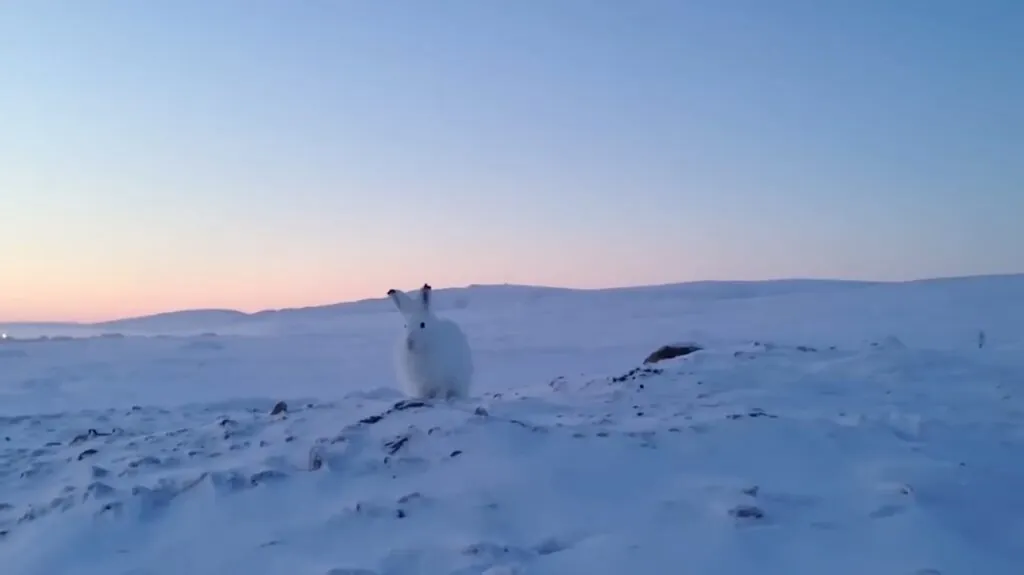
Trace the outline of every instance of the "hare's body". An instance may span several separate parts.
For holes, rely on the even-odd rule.
[[[435,316],[430,307],[430,285],[424,285],[416,299],[410,298],[402,292],[393,289],[388,292],[405,319],[405,332],[395,344],[395,372],[406,395],[419,398],[460,398],[468,395],[473,373],[473,362],[468,340],[459,326],[451,320]]]

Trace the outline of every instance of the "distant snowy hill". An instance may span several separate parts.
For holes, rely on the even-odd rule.
[[[930,298],[942,300],[949,306],[991,305],[1003,299],[1016,297],[1024,288],[1024,274],[927,279],[903,282],[877,282],[846,280],[795,279],[753,281],[705,281],[647,286],[585,290],[581,289],[512,285],[475,285],[435,290],[438,309],[444,311],[491,309],[519,310],[523,307],[552,306],[634,306],[642,313],[643,308],[667,301],[677,302],[681,306],[719,304],[743,307],[738,301],[770,297],[783,306],[786,298],[798,297],[804,306],[868,306],[864,313],[875,314],[906,305],[913,307]],[[46,335],[88,336],[114,332],[130,335],[195,335],[208,332],[244,335],[261,335],[273,332],[299,333],[308,330],[319,333],[340,321],[359,321],[357,316],[392,311],[390,302],[380,298],[300,308],[289,308],[248,313],[234,310],[186,310],[94,323],[0,323],[0,331],[23,337]],[[861,297],[862,290],[873,290],[878,299]],[[912,291],[914,295],[905,303],[904,298]],[[814,299],[802,298],[808,294],[819,296]]]

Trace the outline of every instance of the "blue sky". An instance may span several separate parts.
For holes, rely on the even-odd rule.
[[[1024,5],[1016,2],[743,0],[527,0],[398,2],[225,0],[158,2],[52,2],[13,0],[0,4],[0,211],[5,219],[0,231],[0,319],[93,319],[192,307],[259,309],[378,296],[391,287],[506,282],[593,287],[706,279],[821,277],[884,279],[1024,271]]]

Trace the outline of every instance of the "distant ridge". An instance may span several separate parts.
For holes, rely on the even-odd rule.
[[[464,307],[472,303],[531,303],[566,294],[576,294],[602,298],[644,295],[657,298],[683,298],[701,300],[765,297],[816,291],[830,291],[887,286],[933,284],[937,286],[959,283],[1005,281],[1017,288],[1024,289],[1024,273],[940,277],[897,281],[878,281],[802,278],[755,280],[712,280],[604,288],[577,288],[512,284],[474,284],[460,287],[436,288],[442,308]],[[173,311],[90,323],[80,322],[0,322],[1,329],[24,328],[46,329],[62,327],[112,331],[151,331],[158,332],[184,330],[197,326],[228,327],[254,320],[282,316],[300,318],[326,317],[383,311],[389,304],[383,294],[381,297],[311,306],[268,309],[250,313],[229,309],[201,309]]]

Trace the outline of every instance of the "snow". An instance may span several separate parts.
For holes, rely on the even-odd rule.
[[[466,329],[479,371],[469,400],[408,402],[398,392],[389,354],[402,322],[386,300],[246,314],[216,309],[97,324],[0,324],[10,337],[0,345],[0,564],[11,574],[505,574],[960,574],[1017,574],[1024,561],[1024,407],[1024,274],[893,283],[821,281],[719,282],[591,291],[501,285],[436,291],[436,301]],[[696,342],[702,350],[648,366],[641,363],[657,347],[680,342]],[[75,337],[25,342],[40,335]]]

